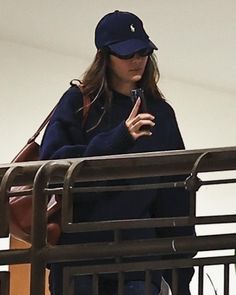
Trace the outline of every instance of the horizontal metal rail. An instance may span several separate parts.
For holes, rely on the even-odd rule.
[[[157,259],[152,261],[130,262],[117,263],[117,264],[112,263],[108,264],[77,266],[72,266],[66,267],[67,271],[73,274],[77,273],[79,275],[84,275],[94,273],[110,273],[125,272],[142,271],[146,269],[153,270],[169,269],[186,268],[194,266],[205,266],[216,265],[231,264],[235,264],[236,260],[235,256],[215,256],[216,257],[189,258],[180,258],[176,259],[174,258],[166,260],[161,259]]]
[[[27,249],[4,250],[0,251],[0,265],[31,263],[31,295],[44,295],[44,280],[46,264],[54,262],[83,262],[83,267],[67,268],[65,274],[66,278],[88,273],[93,275],[93,294],[98,294],[99,274],[113,272],[117,273],[119,295],[123,294],[124,277],[122,272],[137,271],[143,271],[145,275],[146,294],[151,294],[151,270],[164,269],[173,269],[173,295],[177,294],[177,274],[176,269],[199,265],[199,294],[203,294],[203,265],[224,264],[224,294],[229,294],[229,264],[235,263],[235,256],[196,258],[180,258],[179,256],[197,252],[236,248],[236,234],[211,235],[194,237],[176,237],[129,241],[120,239],[120,231],[131,229],[192,226],[197,225],[224,223],[236,223],[236,214],[220,216],[196,216],[196,193],[200,187],[205,185],[232,184],[236,182],[235,178],[207,180],[202,181],[198,176],[199,172],[211,172],[236,170],[236,147],[224,148],[159,152],[60,160],[52,161],[41,161],[0,165],[0,221],[0,238],[8,235],[10,218],[8,200],[11,196],[19,197],[27,195],[32,196],[33,206],[33,213],[31,239],[31,247]],[[187,216],[164,218],[126,220],[114,220],[78,223],[73,223],[72,214],[73,209],[72,194],[83,192],[126,191],[149,189],[164,189],[167,188],[184,188],[190,191],[191,215]],[[51,246],[47,244],[46,225],[46,210],[48,199],[53,194],[58,194],[62,196],[62,230],[68,233],[77,232],[114,231],[114,241],[95,243],[87,243]],[[130,179],[137,179],[139,178],[150,178],[150,183],[131,185],[98,185],[99,181]],[[174,176],[181,175],[181,181],[168,181],[168,177],[162,182],[152,180],[156,177]],[[29,185],[24,190],[12,193],[11,189],[20,185]],[[114,263],[104,264],[104,260],[114,260]],[[154,257],[154,261],[150,261],[150,255]],[[72,294],[71,287],[67,294]],[[134,259],[132,263],[125,260]],[[165,259],[166,255],[172,258]],[[67,282],[69,287],[71,282]]]
[[[77,177],[77,181],[93,181],[115,179],[122,179],[140,177],[146,177],[187,174],[190,174],[194,164],[201,155],[207,154],[206,159],[202,162],[198,169],[198,172],[208,172],[234,170],[236,169],[236,147],[230,147],[226,148],[204,149],[160,152],[155,152],[109,156],[105,156],[86,158],[67,159],[67,163],[71,164],[78,163],[80,167]],[[9,167],[19,166],[24,168],[24,173],[17,175],[13,185],[32,183],[35,175],[40,167],[48,161],[38,161],[36,162],[27,162],[7,164],[0,166],[0,182]],[[58,165],[63,164],[64,166],[65,160],[57,160]]]

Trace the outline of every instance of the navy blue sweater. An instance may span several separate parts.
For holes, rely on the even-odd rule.
[[[73,86],[63,95],[43,137],[40,154],[41,159],[49,159],[74,158],[84,156],[90,156],[109,155],[129,153],[183,149],[184,145],[176,120],[174,112],[170,105],[164,100],[151,98],[147,98],[147,105],[149,112],[155,116],[155,125],[152,130],[152,137],[144,136],[135,141],[129,133],[125,124],[133,106],[132,98],[113,91],[113,98],[109,109],[104,116],[100,124],[90,132],[85,132],[97,123],[104,109],[104,103],[101,98],[95,102],[90,108],[88,117],[86,121],[86,125],[82,128],[82,112],[78,112],[79,108],[83,106],[83,101],[81,93],[78,87]],[[179,190],[166,190],[163,199],[161,192],[156,190],[140,191],[124,192],[81,194],[75,198],[75,210],[74,219],[81,222],[85,221],[138,218],[146,218],[154,216],[173,216],[186,215],[188,212],[188,198],[186,192]],[[152,229],[130,231],[127,235],[124,231],[124,238],[130,239],[137,238],[151,238],[156,236],[156,232]],[[95,234],[91,235],[79,233],[79,237],[75,238],[76,241],[112,240],[113,237],[111,233]],[[141,180],[124,180],[123,183],[127,184],[134,183]],[[153,179],[150,181],[157,181],[157,179]]]
[[[79,88],[72,86],[63,96],[47,127],[42,141],[40,155],[41,159],[51,159],[74,158],[84,156],[112,155],[117,154],[184,149],[184,144],[176,120],[174,111],[166,101],[147,97],[147,105],[149,112],[155,116],[155,125],[152,129],[152,137],[144,136],[135,141],[129,133],[125,124],[133,106],[132,98],[113,91],[113,98],[109,109],[105,114],[100,124],[94,129],[89,132],[85,131],[96,125],[104,110],[104,103],[102,99],[97,100],[90,108],[86,124],[82,128],[82,112],[77,113],[84,103]],[[149,190],[95,193],[78,194],[74,196],[74,222],[122,219],[132,219],[156,217],[181,216],[188,215],[189,207],[189,195],[184,189],[165,189],[163,190]],[[122,230],[122,239],[145,239],[177,235],[194,234],[194,227],[183,227],[179,228],[149,229]],[[114,240],[113,232],[107,232],[63,234],[60,239],[59,243],[66,244],[85,242],[110,241]],[[163,181],[154,177],[153,179],[123,180],[123,184],[140,183],[147,181],[152,182]],[[125,278],[135,280],[145,279],[143,274],[131,273]],[[160,272],[156,271],[152,273],[152,280],[158,286],[160,282]],[[189,269],[190,276],[185,275],[182,284],[187,287],[193,271]],[[57,272],[63,265],[55,264],[50,266],[52,272]],[[62,277],[54,282],[60,295]],[[150,256],[150,260],[154,258]]]
[[[48,159],[71,158],[82,156],[89,156],[108,155],[134,152],[157,151],[163,150],[184,149],[183,143],[176,120],[174,112],[170,105],[163,100],[159,101],[149,98],[148,103],[149,112],[153,114],[156,118],[156,124],[152,131],[153,135],[150,137],[142,137],[135,141],[133,140],[126,127],[124,122],[128,117],[134,104],[130,97],[114,92],[114,97],[110,108],[105,115],[101,123],[92,131],[88,133],[83,131],[94,126],[99,119],[103,111],[103,101],[99,100],[93,104],[90,109],[88,118],[85,125],[82,129],[82,112],[77,112],[83,104],[82,96],[78,87],[74,86],[69,89],[63,96],[48,126],[42,142],[40,156],[41,159]]]

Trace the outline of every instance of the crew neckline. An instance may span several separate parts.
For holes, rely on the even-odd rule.
[[[112,90],[115,95],[122,96],[127,98],[131,98],[131,93],[130,95],[126,95],[122,93],[117,91],[118,90]]]

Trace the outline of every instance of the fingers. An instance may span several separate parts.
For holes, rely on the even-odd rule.
[[[133,136],[133,137],[135,140],[139,138],[139,137],[146,136],[151,136],[152,134],[153,133],[149,130],[144,130],[140,131],[138,133],[134,133]]]
[[[128,129],[129,129],[130,134],[132,135],[134,139],[136,139],[142,136],[150,136],[152,135],[151,128],[155,126],[155,123],[151,120],[145,119],[137,121],[135,124],[133,124],[131,123]]]
[[[143,114],[139,114],[132,119],[127,120],[126,123],[127,127],[129,132],[135,140],[140,137],[143,136],[151,136],[152,134],[153,133],[149,130],[156,125],[154,121],[152,121],[156,118],[150,114],[146,113],[141,113]]]
[[[132,119],[134,120],[131,120],[132,124],[133,125],[134,125],[139,122],[139,123],[145,120],[147,120],[151,122],[151,123],[155,123],[152,121],[156,118],[154,116],[148,113],[141,113],[139,114]]]
[[[155,126],[155,123],[153,121],[146,119],[148,120],[141,120],[136,123],[133,125],[132,126],[131,131],[136,131],[140,130],[144,125],[145,127],[145,129],[150,129]]]
[[[155,117],[149,113],[139,113],[139,109],[141,104],[141,100],[142,99],[138,98],[128,118],[125,122],[129,132],[131,135],[135,140],[140,137],[143,136],[150,136],[153,134],[150,130],[151,128],[155,126],[155,125],[154,121]]]
[[[135,103],[133,108],[128,118],[128,120],[131,119],[135,118],[138,113],[141,102],[140,96]]]

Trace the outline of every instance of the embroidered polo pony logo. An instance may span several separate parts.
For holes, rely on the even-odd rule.
[[[135,32],[135,30],[136,30],[134,25],[132,24],[131,23],[130,28],[131,32]]]

